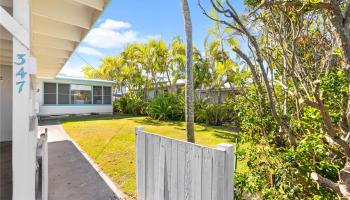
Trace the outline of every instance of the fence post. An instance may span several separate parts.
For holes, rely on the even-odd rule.
[[[37,171],[36,178],[36,199],[45,200],[49,199],[48,198],[48,148],[47,141],[48,137],[47,132],[47,128],[46,128],[44,133],[41,134],[37,145],[36,152]]]
[[[43,145],[43,160],[44,162],[42,163],[43,165],[43,184],[42,198],[43,200],[47,200],[48,198],[48,142],[48,131],[46,127],[45,132],[45,134],[40,136],[43,137],[44,137],[44,141],[45,141]]]
[[[234,169],[234,145],[230,144],[220,144],[219,143],[218,148],[224,150],[225,152],[225,156],[224,175],[225,178],[224,183],[224,199],[231,200],[233,200],[234,196],[234,175],[233,177]]]
[[[144,127],[140,126],[135,128],[136,148],[136,161],[137,159],[136,165],[137,171],[136,169],[137,194],[137,199],[140,200],[145,200],[146,198],[146,161],[146,143],[144,131]]]

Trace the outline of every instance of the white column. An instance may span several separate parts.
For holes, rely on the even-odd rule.
[[[28,62],[30,54],[29,47],[20,42],[16,37],[13,37],[13,119],[12,123],[13,129],[13,141],[12,145],[13,154],[12,158],[13,178],[13,200],[35,200],[35,162],[36,136],[34,120],[31,119],[34,115],[34,94],[31,88],[29,69],[29,62]],[[30,21],[29,0],[13,0],[13,17],[27,32],[29,39],[30,29]]]

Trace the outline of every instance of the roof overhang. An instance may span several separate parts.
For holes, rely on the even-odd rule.
[[[71,56],[73,52],[92,27],[102,12],[106,7],[110,0],[30,0],[31,19],[30,44],[31,53],[37,60],[37,75],[43,77],[49,77],[54,78],[59,72],[67,61]],[[1,26],[0,27],[0,65],[12,65],[12,35]],[[12,16],[12,0],[1,0],[0,5]]]

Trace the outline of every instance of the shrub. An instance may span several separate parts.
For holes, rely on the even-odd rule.
[[[172,93],[160,93],[153,99],[149,102],[147,109],[147,114],[151,117],[155,119],[164,120],[180,120],[184,118],[184,103],[183,99],[176,95]]]
[[[209,104],[203,109],[199,109],[197,115],[197,119],[200,121],[205,121],[205,123],[209,125],[213,125],[217,126],[222,125],[225,121],[229,119],[230,113],[229,109],[230,110],[226,104]]]
[[[126,95],[114,101],[113,106],[114,112],[120,112],[126,114],[141,115],[145,115],[146,113],[145,109],[147,106],[147,101],[145,101],[138,97],[130,95]]]
[[[206,122],[205,117],[203,114],[206,114],[202,111],[205,110],[208,105],[208,103],[207,99],[196,99],[194,103],[194,110],[195,116],[194,114],[195,120],[195,121],[200,123],[204,123]]]

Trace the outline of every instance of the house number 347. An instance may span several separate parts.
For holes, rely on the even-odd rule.
[[[21,93],[25,84],[25,78],[27,74],[27,73],[24,68],[24,64],[26,63],[26,59],[25,58],[26,54],[17,54],[16,57],[17,57],[17,61],[13,63],[20,67],[16,74],[17,79],[16,84],[18,87],[18,93]]]

